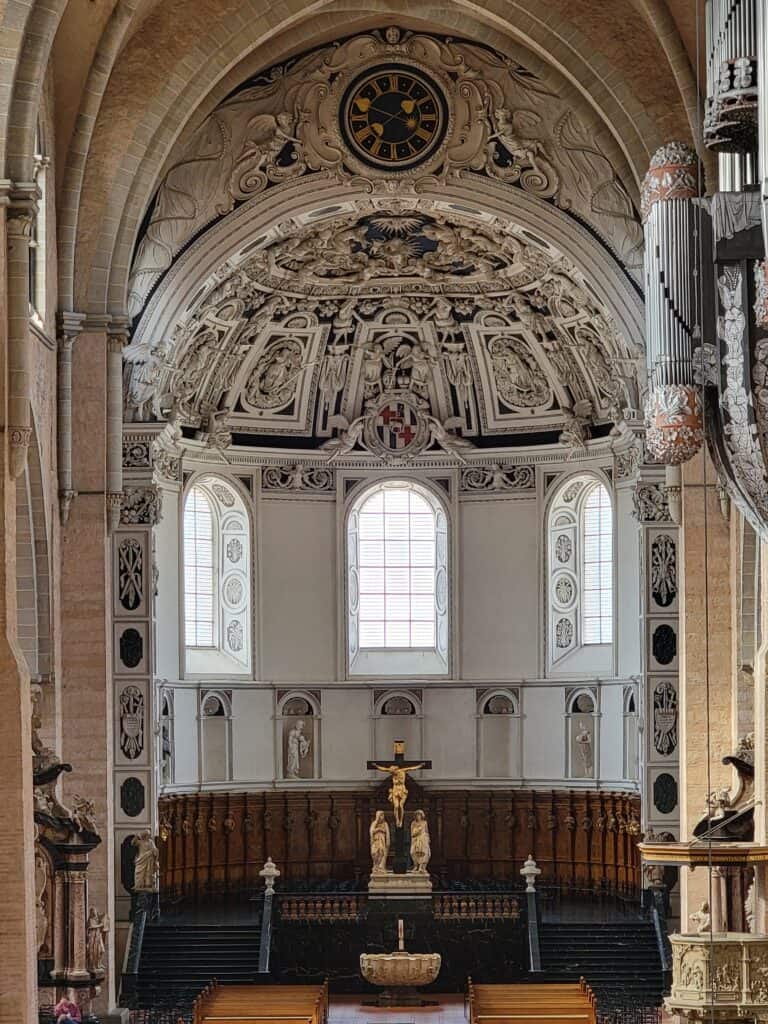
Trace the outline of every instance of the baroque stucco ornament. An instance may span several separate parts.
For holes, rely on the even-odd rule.
[[[222,451],[233,435],[315,435],[319,447],[366,415],[367,403],[393,390],[405,392],[443,427],[450,421],[468,441],[480,435],[546,431],[582,447],[593,423],[634,419],[641,400],[638,369],[642,354],[627,342],[574,267],[546,243],[534,244],[516,225],[494,217],[480,220],[441,208],[440,202],[374,197],[349,201],[345,214],[314,223],[297,218],[265,237],[262,249],[231,257],[201,288],[169,337],[145,342],[142,329],[126,352],[125,397],[127,420],[163,419],[196,429],[203,440],[222,427]]]
[[[370,151],[387,134],[383,117],[377,122],[381,137],[366,136],[369,146],[363,154],[355,133],[373,125],[344,126],[344,102],[355,80],[383,64],[395,64],[407,75],[427,77],[437,108],[444,106],[445,135],[431,130],[426,159],[393,172],[415,182],[427,175],[449,177],[469,173],[481,174],[553,202],[587,223],[628,268],[638,268],[642,237],[634,206],[614,167],[595,141],[595,134],[545,82],[514,61],[481,45],[390,28],[386,33],[377,30],[311,52],[261,74],[214,109],[170,161],[171,167],[156,195],[149,222],[137,250],[129,286],[129,313],[138,316],[151,290],[189,240],[239,204],[286,180],[317,173],[343,180],[358,176],[373,180],[393,173],[390,159]],[[416,112],[403,110],[406,120]]]

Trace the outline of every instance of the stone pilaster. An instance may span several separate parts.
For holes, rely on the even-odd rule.
[[[668,497],[667,489],[658,469],[643,467],[634,492],[634,513],[640,528],[641,576],[641,640],[643,648],[645,728],[644,732],[642,825],[645,834],[668,835],[680,839],[679,780],[679,737],[680,715],[679,676],[679,532]],[[671,894],[673,915],[677,912],[678,889]]]
[[[710,790],[730,786],[733,772],[721,759],[732,752],[732,686],[731,552],[730,527],[722,513],[714,469],[703,452],[683,467],[680,592],[681,641],[680,646],[681,731],[680,740],[680,784],[681,840],[691,840],[694,826],[707,814],[706,798]],[[684,871],[682,882],[681,925],[686,929],[689,914],[710,897],[711,884],[706,871]]]
[[[115,643],[112,668],[115,704],[117,717],[113,787],[115,811],[114,843],[118,850],[129,849],[134,836],[144,830],[157,834],[157,782],[155,771],[157,737],[154,731],[156,697],[153,686],[154,662],[154,615],[155,593],[153,546],[153,529],[162,514],[161,494],[153,481],[153,432],[143,433],[133,425],[125,438],[120,433],[121,451],[120,484],[124,496],[118,525],[112,533],[112,557]],[[122,871],[115,881],[116,891],[117,942],[121,952],[126,936],[131,904],[130,878]]]
[[[90,858],[89,873],[89,902],[101,912],[113,913],[114,898],[112,777],[114,721],[111,679],[113,636],[111,618],[111,561],[105,508],[106,482],[106,460],[107,324],[87,323],[72,351],[72,489],[78,493],[61,540],[62,732],[62,759],[75,765],[75,776],[65,784],[68,793],[76,792],[92,802],[102,842]],[[106,977],[94,1010],[100,1016],[115,1006],[116,972],[112,932],[106,941]]]
[[[28,304],[22,311],[21,288],[22,262],[25,290],[28,279],[24,258],[29,238],[23,234],[29,218],[19,217],[18,206],[10,217],[6,234],[7,196],[0,196],[0,279],[8,279],[8,316],[0,316],[0,353],[8,353],[0,368],[0,416],[7,443],[0,446],[0,516],[4,525],[0,538],[0,690],[4,709],[0,721],[0,797],[7,826],[0,833],[0,878],[2,882],[4,924],[0,934],[0,958],[4,975],[2,1017],[27,1024],[37,1020],[34,852],[32,783],[31,704],[28,668],[17,641],[16,574],[16,477],[24,465],[29,424],[28,383],[23,342],[27,332]]]

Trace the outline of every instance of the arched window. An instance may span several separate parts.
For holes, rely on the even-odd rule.
[[[185,634],[187,647],[214,647],[215,620],[214,611],[214,539],[213,535],[214,519],[212,504],[202,487],[196,486],[191,489],[184,507],[185,593]]]
[[[239,490],[217,478],[205,477],[197,479],[186,495],[183,517],[184,623],[187,671],[193,673],[243,674],[250,669],[251,662],[249,517]]]
[[[556,492],[550,506],[548,520],[548,545],[549,663],[554,666],[569,655],[585,648],[613,644],[613,514],[611,498],[605,485],[593,476],[570,477]]]
[[[590,487],[583,502],[582,511],[583,581],[582,608],[583,644],[613,643],[613,521],[611,501],[606,488],[601,482]]]
[[[355,674],[443,674],[448,672],[448,537],[446,513],[440,501],[428,489],[411,481],[386,481],[365,491],[353,504],[347,519],[348,612],[349,670]]]

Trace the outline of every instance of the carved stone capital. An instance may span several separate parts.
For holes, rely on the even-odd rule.
[[[105,497],[108,525],[108,529],[110,533],[120,525],[121,510],[123,503],[123,491],[119,492],[107,492]]]
[[[20,477],[24,471],[27,463],[28,450],[31,443],[32,428],[28,426],[9,426],[8,430],[9,442],[9,453],[10,473],[15,478]]]
[[[66,526],[69,519],[72,504],[77,496],[77,492],[73,490],[62,490],[59,494],[60,518],[61,525]]]
[[[42,193],[36,184],[31,184],[15,186],[11,192],[6,218],[6,227],[9,243],[17,240],[30,241],[37,214],[37,203]]]
[[[72,348],[77,338],[82,332],[85,319],[85,314],[68,311],[64,311],[58,315],[58,346],[60,351],[71,351]]]

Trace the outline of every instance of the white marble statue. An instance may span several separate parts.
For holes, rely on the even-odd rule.
[[[411,837],[410,855],[413,863],[413,871],[418,874],[426,874],[428,865],[431,855],[430,835],[424,810],[416,810],[410,827]]]
[[[138,849],[134,863],[134,892],[158,892],[159,855],[157,847],[149,831],[144,829],[139,835],[134,837],[132,844]]]
[[[698,935],[710,932],[712,928],[710,908],[708,901],[703,901],[699,910],[690,915],[690,920],[695,924]]]
[[[575,741],[578,745],[578,749],[585,775],[589,778],[593,772],[592,737],[586,725],[582,723],[575,737]]]
[[[385,873],[390,844],[390,830],[383,811],[377,811],[369,829],[372,864],[372,875]]]
[[[108,935],[110,924],[108,915],[99,915],[95,908],[90,907],[87,922],[86,962],[88,970],[92,972],[100,972],[104,970],[105,941]]]
[[[309,755],[310,749],[310,739],[304,735],[304,720],[299,720],[289,732],[287,740],[287,752],[286,777],[292,779],[299,779],[301,775],[301,761]]]

